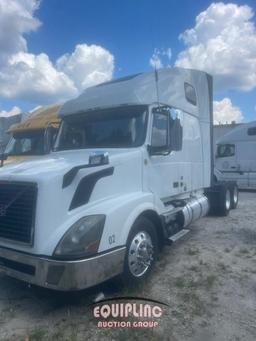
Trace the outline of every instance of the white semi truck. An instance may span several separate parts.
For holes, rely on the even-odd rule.
[[[209,207],[222,215],[226,215],[232,207],[236,207],[235,183],[231,182],[213,185],[212,108],[212,78],[204,72],[173,68],[150,73],[139,74],[119,79],[89,88],[76,99],[66,102],[60,110],[59,115],[62,121],[53,151],[39,159],[10,164],[0,170],[0,267],[6,274],[37,285],[59,290],[77,290],[92,286],[120,274],[127,281],[141,281],[151,270],[158,252],[165,243],[169,243],[184,233],[184,227],[208,213]]]
[[[217,142],[217,150],[215,158],[215,166],[218,172],[216,172],[216,178],[220,180],[229,180],[236,181],[239,188],[256,188],[256,122],[255,121],[241,125],[222,137]]]

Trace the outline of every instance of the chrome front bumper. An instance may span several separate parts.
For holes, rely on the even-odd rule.
[[[77,290],[84,289],[96,285],[121,273],[123,269],[126,248],[123,247],[106,253],[98,255],[94,257],[82,260],[68,261],[62,261],[54,260],[27,254],[7,249],[0,248],[0,270],[10,276],[24,281],[36,285],[62,291]]]

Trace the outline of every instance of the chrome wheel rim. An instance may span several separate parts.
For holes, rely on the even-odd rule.
[[[229,210],[230,208],[231,203],[231,199],[230,190],[227,190],[226,193],[226,209]]]
[[[130,244],[128,255],[128,261],[129,269],[133,276],[138,277],[144,275],[151,265],[153,260],[153,246],[151,237],[146,231],[141,231],[134,236]]]
[[[237,187],[234,187],[233,200],[235,205],[236,203],[237,205],[238,199],[238,191]]]

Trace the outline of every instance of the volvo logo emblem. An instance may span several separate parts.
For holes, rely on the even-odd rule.
[[[6,215],[8,206],[4,204],[1,204],[0,202],[0,217],[5,217]]]

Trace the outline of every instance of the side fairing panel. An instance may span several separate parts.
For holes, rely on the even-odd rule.
[[[202,143],[201,148],[202,146],[203,160],[203,186],[204,188],[212,186],[211,185],[211,184],[213,173],[213,158],[212,143],[212,139],[209,138],[210,134],[210,124],[207,122],[200,122],[200,127]]]
[[[201,133],[200,125],[198,119],[188,114],[184,114],[183,145],[183,155],[186,162],[190,164],[190,170],[191,174],[190,177],[191,181],[191,185],[190,189],[193,190],[204,187],[203,174],[203,153]]]

